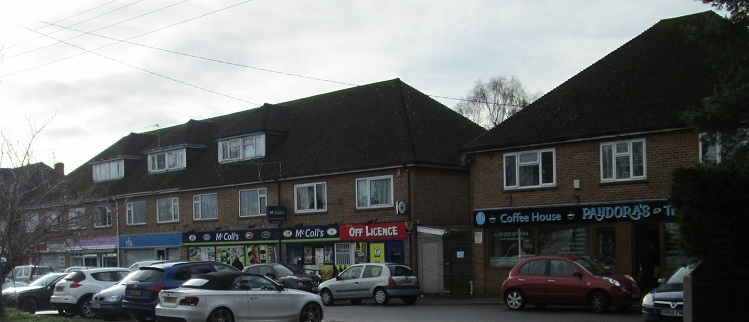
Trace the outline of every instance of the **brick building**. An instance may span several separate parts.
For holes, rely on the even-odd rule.
[[[47,247],[43,259],[50,265],[126,266],[142,259],[212,259],[230,262],[236,257],[244,264],[260,262],[291,262],[329,278],[344,266],[363,261],[388,261],[409,264],[420,274],[425,292],[439,293],[445,290],[442,253],[443,235],[452,230],[470,230],[465,214],[470,208],[468,168],[460,163],[460,147],[486,130],[397,79],[261,107],[142,133],[130,133],[67,176],[61,198],[39,215],[66,218],[66,239]]]
[[[586,255],[614,271],[637,276],[642,269],[645,275],[665,276],[686,260],[679,249],[677,213],[668,203],[671,174],[676,167],[692,165],[706,158],[715,160],[714,147],[702,146],[699,134],[685,124],[679,114],[690,106],[697,106],[703,97],[709,96],[717,79],[714,70],[707,61],[708,53],[690,30],[703,30],[706,22],[722,19],[712,11],[693,15],[663,20],[576,75],[464,148],[471,171],[474,287],[477,293],[498,294],[502,283],[512,266],[525,256],[552,253],[568,253]]]

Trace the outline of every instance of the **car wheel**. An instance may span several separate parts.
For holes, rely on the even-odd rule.
[[[81,317],[86,318],[91,318],[95,317],[96,314],[92,311],[91,305],[92,297],[91,295],[87,295],[79,302],[78,307],[78,312]]]
[[[58,312],[58,314],[66,317],[72,317],[76,315],[77,313],[76,311],[68,309],[59,309]]]
[[[374,295],[375,302],[380,305],[387,305],[389,301],[389,295],[385,289],[379,288],[375,290]]]
[[[412,305],[417,301],[418,297],[416,296],[410,296],[402,298],[403,302],[407,305]]]
[[[222,307],[214,310],[209,316],[207,320],[209,322],[233,322],[234,318],[232,312],[227,308]]]
[[[323,313],[322,308],[318,304],[314,303],[307,303],[303,308],[300,317],[300,322],[318,322],[322,321],[322,317]]]
[[[27,297],[22,299],[19,302],[18,308],[19,310],[33,314],[35,313],[38,307],[37,302],[32,298]]]
[[[351,299],[350,302],[352,304],[357,305],[362,303],[362,299]]]
[[[516,289],[512,289],[506,293],[505,298],[505,302],[508,308],[512,310],[519,310],[523,309],[526,304],[526,301],[523,293]]]
[[[611,304],[611,300],[607,293],[600,291],[596,291],[590,295],[589,303],[591,306],[594,312],[598,313],[602,313],[606,312]]]
[[[331,306],[334,304],[334,300],[332,294],[329,290],[325,289],[326,290],[321,291],[320,295],[322,301],[325,306]]]

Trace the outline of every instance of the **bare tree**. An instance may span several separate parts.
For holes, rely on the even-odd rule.
[[[474,88],[472,88],[462,102],[458,103],[454,108],[457,112],[463,115],[474,122],[488,129],[494,127],[539,97],[543,93],[529,94],[524,85],[515,76],[509,77],[502,75],[491,78],[487,83],[481,80],[476,81]]]
[[[42,163],[33,163],[33,142],[49,122],[39,127],[35,126],[34,122],[29,121],[30,132],[26,142],[19,141],[12,138],[8,131],[0,128],[0,187],[0,255],[7,260],[2,266],[3,273],[27,259],[32,259],[37,246],[53,240],[62,238],[64,230],[60,230],[60,222],[64,217],[61,210],[59,217],[51,221],[39,211],[33,210],[32,205],[44,205],[64,176],[61,172]]]

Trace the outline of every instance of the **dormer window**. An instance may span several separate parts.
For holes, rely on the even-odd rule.
[[[219,141],[218,148],[219,148],[218,155],[220,163],[233,162],[248,159],[263,157],[265,154],[265,135],[261,134],[259,135],[237,137],[225,140]]]
[[[156,173],[184,169],[186,166],[186,153],[184,148],[172,150],[150,153],[148,159],[149,173]]]
[[[116,160],[97,163],[93,165],[92,169],[94,182],[101,182],[113,180],[120,179],[124,177],[124,160],[120,159],[121,160]]]

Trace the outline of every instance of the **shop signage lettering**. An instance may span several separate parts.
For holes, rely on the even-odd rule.
[[[511,225],[548,224],[558,223],[569,224],[593,222],[603,222],[634,221],[638,222],[651,221],[676,221],[676,209],[665,200],[645,201],[629,203],[611,204],[575,205],[536,207],[522,209],[517,207],[510,210],[497,209],[474,211],[474,227],[491,227]]]
[[[405,227],[405,222],[395,222],[391,223],[356,224],[342,225],[341,228],[341,240],[382,240],[405,239],[407,235]]]
[[[326,237],[325,235],[325,231],[321,229],[315,228],[310,228],[306,229],[297,229],[294,235],[295,238],[315,238]]]
[[[228,233],[217,233],[215,236],[215,240],[218,241],[236,241],[240,240],[240,235],[236,233],[232,232],[231,233],[227,232]]]

